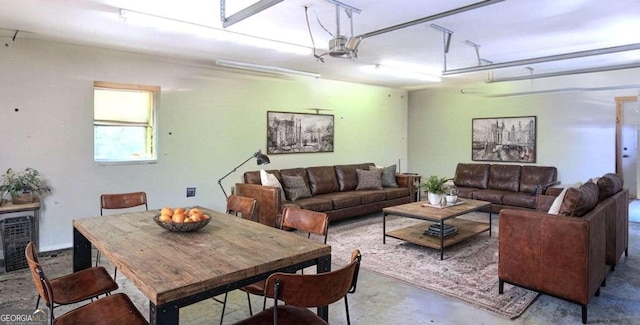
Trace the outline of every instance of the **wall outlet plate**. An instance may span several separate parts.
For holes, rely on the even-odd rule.
[[[194,187],[187,187],[186,192],[186,197],[195,197],[196,193],[196,188]]]

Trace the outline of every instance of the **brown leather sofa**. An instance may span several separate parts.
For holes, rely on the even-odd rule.
[[[565,196],[559,215],[547,214],[548,208],[555,197],[540,198],[538,210],[502,209],[499,216],[499,259],[498,266],[499,292],[503,293],[504,283],[508,283],[543,293],[582,305],[582,322],[587,323],[587,306],[591,298],[599,295],[599,288],[604,282],[607,271],[608,241],[613,240],[608,233],[609,221],[618,219],[619,207],[628,203],[628,190],[621,190],[603,195],[603,188],[591,182],[576,189],[571,189]]]
[[[616,212],[613,217],[607,219],[606,236],[606,264],[611,267],[611,271],[615,271],[615,267],[618,263],[623,253],[628,257],[629,219],[629,194],[628,190],[623,188],[623,182],[622,178],[612,173],[599,178],[597,182],[600,189],[600,194],[603,199],[613,194],[619,194],[614,204]],[[561,192],[563,188],[549,188],[546,194],[538,196],[538,210],[548,211],[553,202]]]
[[[536,209],[536,197],[540,194],[544,194],[547,188],[561,183],[557,179],[557,167],[508,165],[504,164],[480,164],[458,163],[453,181],[459,192],[459,197],[492,202],[491,211],[496,213],[505,208]]]
[[[398,187],[384,187],[378,190],[355,190],[358,183],[356,169],[369,170],[373,163],[356,164],[285,169],[281,170],[269,170],[280,182],[285,187],[281,175],[302,176],[311,193],[311,197],[289,201],[277,187],[261,185],[260,171],[253,171],[244,173],[244,183],[236,183],[236,194],[254,198],[258,201],[257,212],[259,222],[270,226],[277,227],[281,213],[284,207],[296,207],[326,213],[331,221],[337,220],[379,211],[386,207],[412,202],[415,194],[414,182],[417,176],[401,174],[395,176]]]

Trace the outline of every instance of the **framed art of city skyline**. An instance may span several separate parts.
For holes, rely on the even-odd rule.
[[[267,154],[307,153],[328,152],[334,152],[334,115],[281,112],[267,111]]]
[[[520,116],[514,117],[476,118],[472,119],[472,161],[479,161],[508,162],[532,163],[536,163],[536,133],[537,121],[536,116]]]

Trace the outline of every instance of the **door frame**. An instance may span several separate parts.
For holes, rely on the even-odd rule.
[[[638,96],[623,96],[621,97],[615,97],[616,107],[616,127],[615,146],[616,164],[615,168],[618,175],[623,175],[622,164],[621,139],[622,126],[623,114],[623,107],[624,103],[629,102],[638,102]],[[636,165],[640,168],[640,164]],[[639,132],[640,135],[640,129]]]

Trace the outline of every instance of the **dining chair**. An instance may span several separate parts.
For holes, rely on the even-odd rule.
[[[130,193],[108,194],[102,194],[100,198],[101,205],[100,210],[100,215],[103,216],[104,210],[120,209],[124,209],[136,207],[144,205],[146,210],[148,210],[147,197],[145,192],[132,192]],[[101,252],[98,250],[96,254],[96,265],[97,267],[100,260]],[[117,276],[117,266],[114,269],[114,281]]]
[[[318,235],[323,237],[323,243],[326,244],[328,235],[328,225],[329,223],[328,216],[324,213],[303,209],[291,207],[287,207],[283,210],[282,219],[280,225],[280,229],[291,228],[307,233],[307,237],[310,238],[312,234]],[[263,296],[265,291],[265,279],[243,287],[240,290],[247,292],[247,299],[249,306],[250,315],[253,315],[250,294]],[[266,298],[263,302],[263,310],[266,306]]]
[[[347,321],[350,325],[350,320],[347,295],[355,291],[361,259],[361,252],[357,249],[352,252],[351,262],[345,266],[337,270],[325,273],[315,274],[274,273],[267,278],[265,285],[265,296],[271,296],[274,300],[273,306],[235,324],[315,324],[329,324],[308,308],[331,305],[330,304],[344,298]],[[281,300],[285,305],[278,304]]]
[[[257,199],[247,197],[232,195],[227,199],[226,213],[238,216],[239,213],[242,218],[253,221],[259,221],[255,217],[255,212],[257,204]]]
[[[327,214],[319,212],[303,209],[291,207],[286,207],[283,211],[282,219],[280,227],[281,229],[286,228],[292,228],[307,233],[307,237],[310,238],[312,234],[323,236],[323,242],[325,245],[327,241],[328,227],[329,222]]]
[[[135,325],[149,325],[149,323],[140,312],[126,294],[122,293],[117,293],[70,311],[62,315],[54,320],[53,325],[74,325],[81,324],[104,325],[120,324]]]
[[[49,319],[52,325],[92,324],[94,325],[121,324],[135,325],[142,324],[149,324],[144,317],[135,306],[127,295],[123,293],[117,293],[71,310],[56,318],[53,312],[53,308],[49,308]],[[32,260],[27,260],[36,286],[47,303],[48,306],[53,306],[53,302],[56,301],[56,294],[59,293],[45,275],[40,264]]]
[[[227,198],[226,213],[229,214],[238,216],[238,213],[244,219],[254,221],[258,221],[254,216],[257,203],[257,199],[247,197],[232,195]],[[221,303],[223,306],[220,319],[220,324],[222,325],[228,296],[228,292],[225,292],[223,300],[219,300],[218,298],[214,297],[212,299],[217,302]]]
[[[103,294],[109,295],[113,291],[118,289],[118,284],[113,280],[104,267],[93,267],[76,272],[46,281],[46,289],[36,269],[41,269],[35,247],[30,241],[25,248],[25,256],[31,272],[33,281],[38,293],[37,302],[35,308],[38,309],[39,303],[41,298],[45,299],[47,305],[53,315],[53,309],[57,307],[94,299]]]

